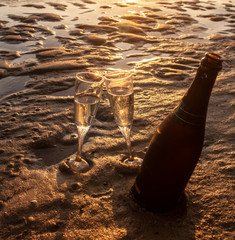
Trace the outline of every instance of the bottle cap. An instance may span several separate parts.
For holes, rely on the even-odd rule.
[[[204,58],[202,59],[201,63],[202,65],[207,67],[210,68],[217,69],[219,72],[222,68],[222,62],[223,62],[222,58],[218,55],[214,53],[206,53]]]
[[[208,57],[208,61],[210,62],[219,63],[217,62],[221,63],[223,61],[221,57],[218,55],[214,53],[207,53],[206,56]]]

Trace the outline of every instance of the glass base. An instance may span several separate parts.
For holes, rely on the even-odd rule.
[[[72,170],[77,173],[87,172],[88,171],[90,167],[88,163],[88,162],[81,158],[79,159],[69,159],[67,163],[68,163],[68,164],[71,169]]]
[[[130,159],[128,158],[123,161],[124,164],[131,165],[141,165],[143,161],[143,159],[136,156],[135,155],[134,159]]]
[[[135,175],[139,173],[143,159],[136,156],[135,155],[134,160],[130,160],[129,158],[122,160],[118,161],[115,163],[115,167],[116,171],[120,174],[127,175],[131,175],[135,174]]]

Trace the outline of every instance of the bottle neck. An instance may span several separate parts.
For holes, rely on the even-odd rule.
[[[203,59],[198,69],[194,80],[186,93],[182,99],[181,103],[178,106],[174,111],[172,117],[177,121],[184,124],[195,127],[201,126],[205,125],[207,110],[210,97],[215,81],[219,71],[222,68],[213,66],[208,62],[204,63]]]
[[[186,110],[193,114],[197,115],[202,117],[206,115],[209,101],[212,90],[213,87],[218,73],[219,72],[215,70],[213,71],[205,71],[201,65],[198,69],[195,78],[182,100],[183,103],[187,109]]]

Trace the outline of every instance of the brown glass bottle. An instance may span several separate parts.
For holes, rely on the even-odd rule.
[[[222,67],[222,61],[220,56],[212,53],[206,55],[201,61],[194,80],[179,104],[163,121],[157,129],[150,143],[139,173],[136,178],[135,182],[131,189],[132,194],[137,203],[148,210],[156,212],[164,212],[173,208],[180,200],[184,193],[185,188],[191,176],[200,156],[203,145],[207,110],[208,104],[212,89],[218,73]]]

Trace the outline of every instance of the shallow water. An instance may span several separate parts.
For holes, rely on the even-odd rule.
[[[0,99],[5,96],[21,90],[25,89],[24,84],[31,79],[30,78],[29,76],[21,76],[15,77],[9,76],[11,77],[8,77],[1,79],[0,84]]]
[[[212,0],[207,2],[203,1],[191,2],[193,1],[175,2],[167,4],[161,1],[141,0],[132,1],[128,0],[118,1],[99,0],[92,4],[74,1],[55,1],[63,6],[63,10],[57,8],[59,7],[52,4],[56,2],[41,1],[34,6],[27,7],[24,5],[34,2],[25,0],[19,1],[8,1],[2,0],[0,8],[0,20],[4,25],[0,30],[0,50],[18,51],[21,53],[19,57],[11,59],[13,64],[21,64],[29,59],[37,61],[36,53],[30,53],[31,50],[42,49],[48,47],[55,47],[66,46],[71,43],[90,48],[90,44],[78,36],[71,36],[70,31],[76,29],[78,24],[104,24],[98,19],[101,17],[109,17],[120,22],[126,22],[121,16],[136,15],[146,18],[149,16],[155,18],[155,22],[144,25],[150,29],[144,30],[146,37],[166,39],[176,39],[180,42],[192,43],[209,42],[208,38],[214,34],[221,34],[225,36],[231,36],[235,32],[230,30],[234,28],[234,18],[230,17],[235,10],[235,7],[230,0]],[[158,52],[155,54],[150,53],[146,54],[146,49],[144,45],[154,46],[154,43],[146,43],[140,47],[135,44],[124,41],[115,42],[115,47],[119,48],[122,59],[116,61],[113,67],[132,68],[132,61],[136,62],[152,58],[158,54],[157,56],[168,56],[166,52]],[[41,19],[33,23],[29,23],[29,26],[35,28],[31,38],[25,41],[12,41],[4,40],[7,29],[15,29],[16,25],[23,24],[19,20],[10,18],[10,14],[16,15],[22,17],[28,17],[32,14],[43,14],[50,13],[56,14],[62,18],[52,21]],[[156,31],[156,27],[160,24],[167,24],[169,26],[167,21],[170,21],[171,27],[169,30]],[[2,96],[8,93],[4,90],[7,80],[5,77],[5,81],[0,80],[0,95]],[[88,27],[82,30],[83,37],[93,32]],[[112,35],[107,32],[102,32],[97,35],[104,37],[109,37]],[[223,20],[211,20],[215,16],[220,16],[224,18]],[[131,57],[126,56],[139,53],[139,55]],[[36,29],[43,26],[46,30]],[[13,91],[17,91],[17,87],[15,87]],[[4,75],[0,77],[4,79]],[[1,59],[6,59],[2,56]]]

